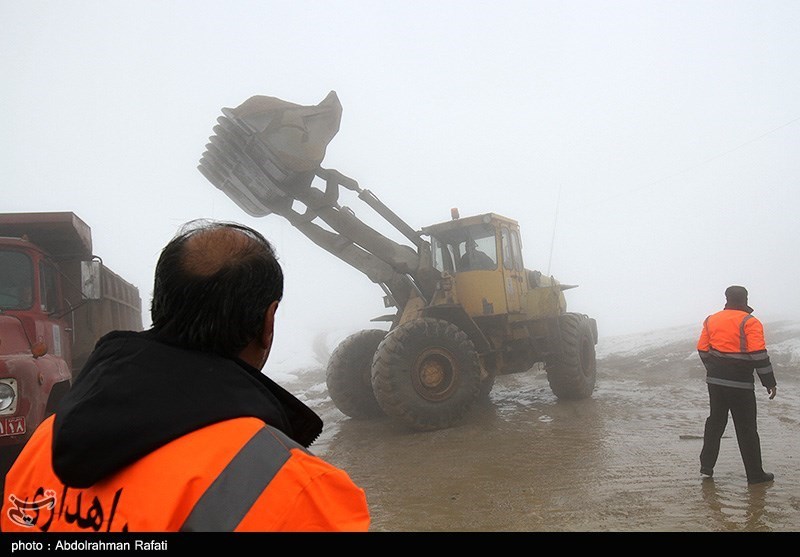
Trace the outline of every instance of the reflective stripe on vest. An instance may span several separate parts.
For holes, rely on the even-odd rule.
[[[710,347],[708,353],[717,357],[740,360],[758,361],[767,359],[768,355],[765,351],[761,351],[753,353],[732,353],[720,352]]]
[[[744,353],[747,352],[747,341],[745,331],[745,325],[748,320],[752,318],[752,315],[748,314],[742,320],[739,327],[740,343],[740,352]]]
[[[266,425],[251,438],[221,472],[196,503],[180,530],[184,532],[195,531],[207,531],[232,532],[247,514],[255,502],[291,456],[289,449],[300,446],[276,429]]]

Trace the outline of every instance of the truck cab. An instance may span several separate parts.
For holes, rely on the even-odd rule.
[[[69,320],[62,316],[64,311],[60,277],[56,265],[40,248],[25,239],[4,237],[0,241],[0,447],[18,445],[29,437],[36,425],[52,412],[58,401],[69,388],[72,375],[68,364],[72,359],[72,331]]]
[[[36,246],[27,241],[13,238],[1,238],[0,243],[0,310],[3,314],[16,317],[23,326],[26,337],[37,343],[44,343],[48,352],[69,362],[72,358],[71,350],[73,329],[65,314],[65,299],[57,266],[45,253]]]
[[[100,337],[114,329],[142,330],[141,302],[138,289],[105,267],[100,259],[92,254],[91,232],[89,226],[71,212],[0,214],[0,462],[5,468],[42,421],[54,411],[59,401],[68,390]]]

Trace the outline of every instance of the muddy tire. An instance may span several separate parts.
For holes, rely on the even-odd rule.
[[[372,368],[372,386],[378,403],[387,415],[397,419],[415,430],[428,431],[451,427],[459,423],[478,399],[481,385],[480,370],[477,353],[473,344],[464,332],[450,322],[431,318],[420,318],[404,324],[390,331],[377,350]]]
[[[374,396],[371,379],[371,370],[373,357],[378,346],[386,335],[386,331],[369,329],[358,332],[344,339],[337,347],[332,354],[327,367],[326,380],[329,396],[340,411],[349,417],[358,419],[379,417],[384,415]]]
[[[596,338],[594,333],[593,320],[582,314],[567,313],[559,318],[560,353],[546,362],[546,372],[548,381],[552,391],[558,398],[567,399],[583,399],[591,396],[595,387],[596,379],[596,363],[595,342]]]

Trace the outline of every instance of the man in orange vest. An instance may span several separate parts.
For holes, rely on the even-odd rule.
[[[35,431],[6,477],[0,528],[3,532],[44,531],[106,532],[241,531],[367,531],[371,523],[365,494],[345,472],[309,452],[308,448],[321,432],[323,423],[316,413],[261,372],[272,347],[276,311],[283,294],[283,273],[270,244],[260,233],[239,224],[192,221],[162,251],[156,267],[151,309],[153,328],[143,332],[115,331],[103,337],[54,415]]]
[[[705,423],[703,448],[700,455],[701,475],[706,478],[711,478],[719,453],[721,439],[727,424],[729,412],[733,419],[738,444],[749,484],[774,481],[774,474],[763,471],[760,441],[757,429],[757,411],[753,375],[754,369],[771,400],[777,395],[776,381],[767,351],[762,323],[752,315],[753,310],[748,304],[748,292],[743,286],[731,286],[725,290],[726,302],[724,309],[707,317],[704,322],[697,347],[701,359],[707,371],[707,382],[710,404],[710,413]]]

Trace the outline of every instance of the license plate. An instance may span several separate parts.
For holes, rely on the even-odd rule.
[[[26,430],[25,416],[19,417],[0,417],[0,437],[24,434]]]

